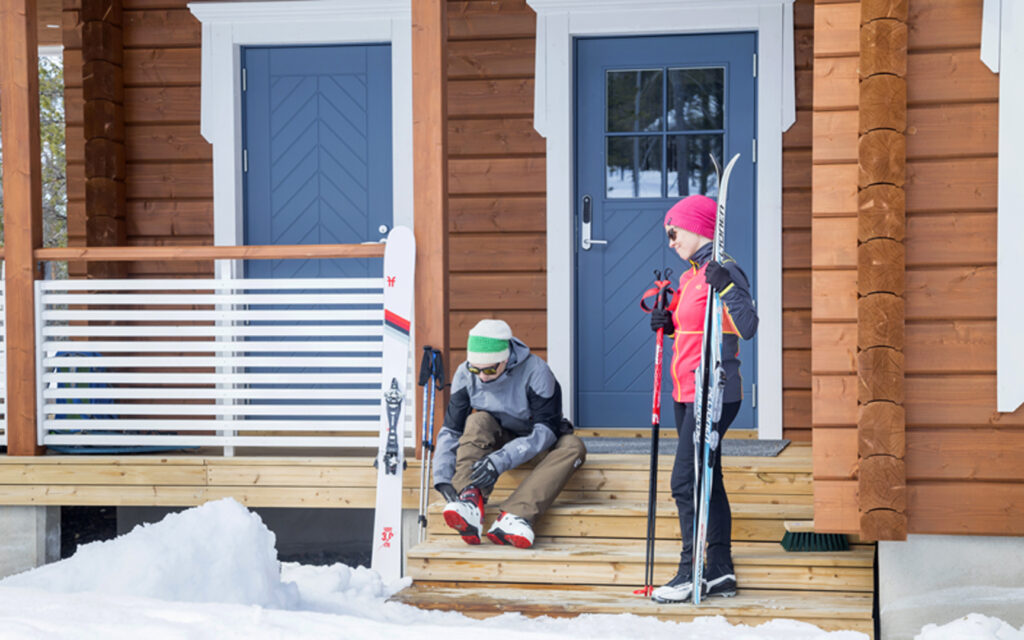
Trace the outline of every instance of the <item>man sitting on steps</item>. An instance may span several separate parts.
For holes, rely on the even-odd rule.
[[[487,532],[487,536],[494,544],[511,544],[520,548],[532,547],[534,539],[532,524],[552,503],[571,475],[585,460],[586,451],[582,440],[573,434],[571,423],[562,416],[561,390],[548,365],[512,334],[509,325],[502,320],[484,319],[470,331],[467,346],[467,361],[459,366],[453,377],[450,399],[442,428],[438,434],[435,455],[434,486],[448,502],[444,512],[445,522],[460,533],[466,544],[480,544],[484,520],[484,506],[499,475],[530,460],[535,462],[534,468],[504,503],[499,517]]]

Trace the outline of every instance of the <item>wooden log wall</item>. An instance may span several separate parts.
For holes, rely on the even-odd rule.
[[[857,493],[857,351],[857,274],[858,114],[859,92],[858,82],[860,3],[815,1],[813,117],[812,224],[812,401],[815,526],[820,531],[859,532]]]
[[[461,0],[448,2],[448,125],[449,284],[450,370],[464,360],[468,330],[483,317],[501,317],[540,357],[546,357],[546,183],[545,140],[533,129],[535,14],[524,0]]]
[[[187,9],[187,0],[122,0],[125,190],[124,242],[132,246],[165,246],[213,244],[212,196],[212,148],[200,135],[200,66],[201,38],[200,23]],[[83,23],[81,10],[83,0],[64,0],[63,20],[67,133],[69,246],[86,246],[86,209],[85,116],[83,106]],[[153,277],[212,275],[211,262],[175,263],[148,261],[127,264],[128,276]],[[72,265],[72,276],[85,276],[85,265]]]
[[[907,0],[862,0],[860,21],[858,180],[857,346],[858,358],[858,477],[860,534],[866,540],[906,540],[906,515],[904,377],[905,205],[906,141]]]
[[[783,286],[782,290],[783,324],[783,437],[797,441],[811,441],[811,409],[811,243],[812,229],[811,206],[812,102],[814,27],[814,0],[798,0],[794,4],[794,37],[796,100],[796,122],[783,136]]]
[[[80,14],[82,49],[81,81],[82,85],[85,150],[85,188],[86,246],[122,246],[126,243],[125,198],[124,88],[122,12],[121,0],[81,0]],[[126,263],[93,262],[86,267],[89,276],[97,278],[124,278]]]
[[[1019,535],[1024,531],[1024,513],[1006,506],[1024,503],[1024,411],[1001,415],[995,411],[996,349],[996,309],[995,270],[998,104],[998,78],[979,61],[982,0],[909,0],[907,15],[906,131],[905,310],[904,375],[906,506],[908,533]],[[857,347],[857,282],[856,169],[859,111],[873,105],[859,101],[858,66],[859,2],[820,2],[816,5],[814,195],[814,313],[813,330],[815,516],[832,530],[858,532]]]

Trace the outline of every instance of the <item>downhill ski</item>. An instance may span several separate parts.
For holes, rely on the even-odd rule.
[[[415,245],[413,233],[407,227],[397,226],[388,234],[384,259],[384,295],[382,388],[379,448],[375,463],[378,473],[371,567],[379,573],[385,582],[397,580],[402,574],[401,518],[402,514],[402,476],[405,469],[403,435],[407,407],[406,396],[414,283]]]
[[[692,554],[693,603],[700,604],[703,581],[705,550],[713,471],[719,452],[719,436],[714,426],[720,421],[725,383],[725,373],[721,357],[723,305],[719,293],[709,286],[705,314],[700,363],[695,373],[694,421],[694,460],[695,468],[694,499],[695,507]],[[719,263],[724,255],[726,202],[730,173],[741,154],[735,154],[720,176],[712,259]],[[716,172],[719,165],[715,162]]]

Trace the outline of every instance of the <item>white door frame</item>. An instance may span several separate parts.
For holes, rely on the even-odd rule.
[[[573,38],[581,36],[617,36],[708,33],[738,31],[756,32],[758,37],[757,84],[758,98],[756,175],[757,179],[757,299],[759,316],[757,413],[760,439],[782,438],[782,133],[795,122],[795,104],[792,0],[526,0],[537,13],[537,31],[534,126],[547,140],[547,297],[548,361],[567,392],[563,396],[568,416],[572,414],[575,395],[574,364],[574,240],[573,107]]]
[[[393,224],[413,227],[413,184],[411,7],[410,0],[297,0],[269,2],[192,2],[187,6],[202,24],[202,54],[201,133],[213,146],[214,198],[214,244],[220,246],[243,245],[243,228],[241,86],[240,56],[242,46],[384,43],[391,44],[392,84]]]

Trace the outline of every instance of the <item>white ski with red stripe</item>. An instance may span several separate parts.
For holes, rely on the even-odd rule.
[[[371,567],[379,573],[386,583],[402,577],[402,479],[405,466],[403,445],[407,411],[412,399],[408,394],[408,369],[413,306],[415,251],[414,233],[407,227],[397,226],[388,234],[384,259],[384,307],[381,415],[379,447],[376,462],[378,477]]]

